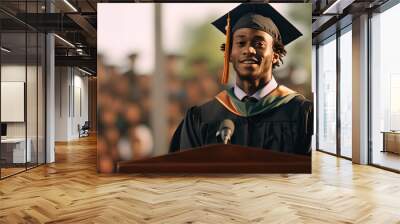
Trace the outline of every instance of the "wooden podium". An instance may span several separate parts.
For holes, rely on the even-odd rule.
[[[136,161],[125,161],[117,163],[117,172],[122,173],[311,173],[311,156],[277,152],[270,150],[246,147],[235,145],[229,145],[215,144],[160,156]]]

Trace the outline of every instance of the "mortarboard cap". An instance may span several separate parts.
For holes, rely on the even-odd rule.
[[[303,34],[284,17],[270,5],[267,3],[243,3],[238,6],[223,16],[219,18],[212,23],[216,28],[226,35],[224,68],[224,72],[221,79],[222,84],[226,84],[228,80],[229,66],[230,43],[232,34],[237,30],[241,28],[250,28],[263,31],[269,34],[284,45],[288,44],[302,35]]]

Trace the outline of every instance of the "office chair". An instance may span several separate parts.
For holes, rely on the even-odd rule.
[[[79,138],[82,137],[87,137],[89,135],[88,131],[89,133],[90,126],[89,121],[85,121],[84,125],[81,128],[79,124],[78,126],[79,134]]]

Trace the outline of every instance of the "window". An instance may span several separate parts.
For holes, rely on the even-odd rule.
[[[351,25],[343,30],[340,39],[340,148],[341,156],[344,156],[350,158],[352,157],[352,38]]]
[[[400,66],[398,60],[398,52],[400,52],[400,46],[398,42],[400,34],[395,28],[400,20],[400,5],[397,5],[381,13],[373,15],[371,19],[371,58],[372,62],[371,67],[371,109],[370,113],[372,124],[371,123],[372,157],[372,163],[378,165],[398,170],[400,170],[400,155],[392,152],[400,147],[400,102],[398,97],[400,94]]]
[[[318,91],[318,149],[332,153],[336,153],[336,38],[335,34],[325,42],[319,45],[318,52]]]

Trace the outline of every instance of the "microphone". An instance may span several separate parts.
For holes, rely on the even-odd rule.
[[[230,141],[232,134],[233,136],[235,126],[232,120],[228,119],[226,119],[221,122],[221,123],[218,131],[216,135],[217,136],[219,135],[221,138],[224,144],[228,144],[229,140]]]

